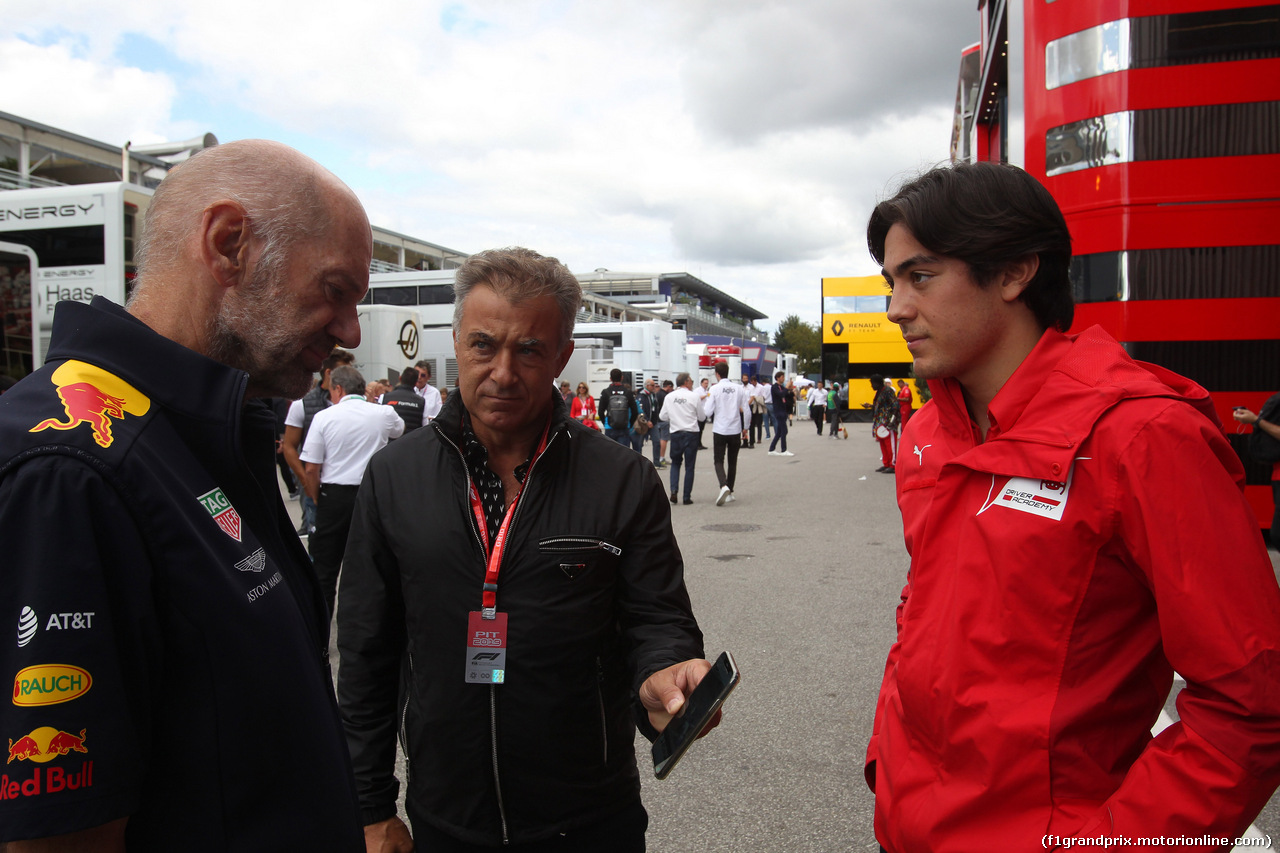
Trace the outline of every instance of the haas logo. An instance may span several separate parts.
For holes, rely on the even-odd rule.
[[[150,399],[119,378],[90,364],[72,360],[58,367],[51,376],[64,409],[65,420],[54,417],[44,420],[31,429],[32,433],[48,429],[71,430],[85,423],[89,426],[98,445],[107,449],[113,442],[112,419],[121,419],[127,414],[138,416],[145,414],[150,408]]]

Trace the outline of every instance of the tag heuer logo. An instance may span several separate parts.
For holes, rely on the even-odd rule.
[[[224,532],[238,542],[241,542],[241,519],[237,512],[220,488],[216,488],[198,497],[201,504],[209,513]]]

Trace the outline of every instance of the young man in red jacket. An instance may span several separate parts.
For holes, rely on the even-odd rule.
[[[896,487],[911,561],[867,755],[866,777],[876,794],[875,833],[891,853],[1047,849],[1105,836],[1130,850],[1176,837],[1194,849],[1217,849],[1242,834],[1280,782],[1280,589],[1242,492],[1243,472],[1202,387],[1159,367],[1134,361],[1099,327],[1071,336],[1070,235],[1049,192],[1013,166],[984,163],[931,170],[876,207],[868,227],[868,243],[892,290],[888,318],[898,324],[913,356],[916,375],[929,380],[932,400],[912,418],[902,437]],[[1175,669],[1188,683],[1177,699],[1179,720],[1153,739],[1150,731],[1168,697]]]

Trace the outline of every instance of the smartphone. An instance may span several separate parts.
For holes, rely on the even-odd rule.
[[[732,655],[727,651],[722,653],[688,698],[678,714],[670,722],[652,745],[655,778],[665,779],[700,733],[711,720],[740,681],[740,674]]]

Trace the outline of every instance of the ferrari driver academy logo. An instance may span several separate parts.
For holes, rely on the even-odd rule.
[[[45,419],[28,431],[34,433],[49,429],[60,430],[73,430],[82,425],[90,426],[95,443],[104,448],[110,447],[114,440],[112,432],[113,420],[123,419],[125,415],[144,416],[150,409],[149,398],[120,378],[97,367],[81,361],[69,360],[57,368],[50,376],[64,409],[63,418],[53,417]]]

